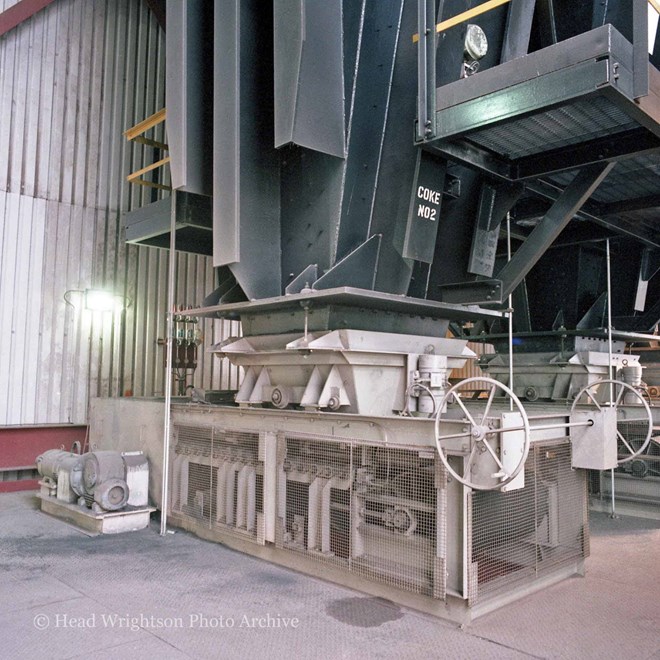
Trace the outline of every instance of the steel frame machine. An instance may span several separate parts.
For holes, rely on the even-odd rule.
[[[462,623],[582,570],[589,550],[587,474],[592,470],[610,470],[646,455],[660,417],[639,383],[638,357],[625,346],[652,341],[657,311],[658,236],[660,80],[649,43],[647,2],[578,3],[518,1],[277,1],[254,3],[168,3],[168,45],[184,55],[168,59],[168,91],[184,87],[187,93],[167,96],[174,195],[213,196],[208,211],[219,287],[189,317],[240,320],[243,333],[206,348],[241,369],[241,384],[228,402],[173,403],[167,421],[163,508],[170,523],[254,555]],[[480,359],[485,372],[456,380],[476,358],[469,341],[489,342],[498,355]],[[204,121],[213,121],[213,145],[195,140]],[[163,218],[162,234],[175,243],[175,212]],[[553,272],[558,237],[563,247],[561,276]],[[212,49],[214,69],[203,68],[202,48]],[[216,91],[214,101],[196,102],[207,85]],[[643,277],[632,254],[646,254]],[[134,222],[132,240],[142,240]]]

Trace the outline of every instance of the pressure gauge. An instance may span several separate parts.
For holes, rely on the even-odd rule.
[[[477,61],[481,59],[487,54],[488,48],[488,42],[485,32],[478,25],[472,24],[468,24],[464,44],[464,55],[467,60]]]

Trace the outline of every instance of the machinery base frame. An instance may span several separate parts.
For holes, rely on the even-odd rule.
[[[72,524],[87,532],[94,534],[114,534],[135,531],[146,528],[149,524],[151,513],[157,509],[153,507],[144,507],[114,512],[108,512],[101,514],[95,514],[90,511],[86,511],[76,504],[70,504],[45,495],[36,495],[40,500],[41,511]]]

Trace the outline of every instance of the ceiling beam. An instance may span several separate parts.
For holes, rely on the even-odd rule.
[[[641,210],[645,210],[651,208],[660,207],[660,194],[656,194],[640,198],[625,199],[620,201],[608,203],[602,205],[604,215],[610,215],[625,212]]]
[[[614,166],[614,163],[602,163],[597,165],[591,165],[579,171],[575,178],[557,198],[540,223],[534,228],[525,242],[520,246],[511,259],[496,276],[502,283],[502,300],[512,293],[539,259],[546,251],[592,194]]]
[[[653,248],[660,248],[660,236],[656,231],[650,232],[632,221],[623,217],[612,216],[602,217],[603,210],[608,209],[610,205],[595,204],[590,200],[575,214],[577,219],[590,221],[618,234],[634,238],[646,245]],[[532,182],[526,182],[526,190],[540,197],[552,201],[556,201],[563,190],[558,186],[547,181],[540,180]]]

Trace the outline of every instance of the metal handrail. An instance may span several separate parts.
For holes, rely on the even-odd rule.
[[[134,126],[124,131],[124,135],[129,142],[134,142],[165,151],[169,149],[167,144],[143,136],[144,133],[166,120],[166,109],[163,108],[140,122]],[[171,186],[166,185],[152,181],[145,180],[142,176],[151,171],[161,168],[170,162],[170,157],[167,156],[128,175],[125,179],[130,183],[165,190],[171,190]]]

